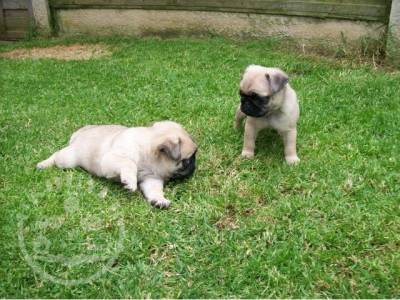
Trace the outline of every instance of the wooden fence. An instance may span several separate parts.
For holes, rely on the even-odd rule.
[[[25,37],[29,31],[31,26],[32,16],[32,11],[31,0],[0,0],[0,39],[4,39],[11,40]]]
[[[298,16],[322,18],[329,18],[366,21],[377,21],[388,25],[390,11],[392,0],[48,0],[50,11],[56,12],[57,10],[94,8],[99,9],[134,9],[167,10],[205,11],[251,13],[290,16]],[[4,0],[0,0],[0,39],[16,39],[24,37],[29,31],[33,22],[32,3],[41,3],[42,7],[47,5],[47,0]],[[37,16],[35,20],[38,25]]]
[[[51,7],[58,9],[81,8],[91,8],[140,9],[173,10],[207,11],[252,13],[297,16],[306,16],[322,18],[331,18],[372,21],[379,21],[387,23],[390,12],[391,0],[51,0]]]

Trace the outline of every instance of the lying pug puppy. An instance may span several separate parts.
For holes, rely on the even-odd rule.
[[[300,161],[296,152],[297,122],[299,118],[299,107],[295,91],[291,88],[288,82],[288,76],[281,70],[277,68],[268,68],[257,65],[251,65],[246,68],[240,83],[240,89],[241,103],[237,108],[235,120],[235,127],[240,128],[241,120],[247,117],[245,125],[244,142],[242,153],[243,157],[250,158],[254,157],[255,142],[258,132],[262,129],[269,127],[275,128],[283,138],[285,159],[288,164],[295,164]]]
[[[171,202],[165,198],[163,192],[163,184],[168,179],[188,177],[194,173],[197,147],[189,135],[180,124],[170,121],[160,121],[149,127],[135,127],[131,128],[117,125],[88,125],[78,130],[72,134],[68,146],[56,152],[47,159],[37,164],[37,168],[42,169],[55,165],[60,168],[68,168],[81,167],[91,173],[98,176],[117,180],[124,184],[126,188],[133,192],[137,189],[138,184],[148,202],[159,208],[167,208]]]

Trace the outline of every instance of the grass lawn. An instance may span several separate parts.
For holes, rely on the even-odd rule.
[[[344,297],[381,298],[400,297],[400,159],[400,73],[390,73],[366,67],[347,66],[320,58],[305,57],[282,49],[277,41],[232,41],[219,38],[198,39],[192,38],[150,39],[102,39],[34,41],[0,46],[2,52],[13,48],[91,42],[99,41],[112,47],[112,56],[83,61],[62,61],[49,59],[23,60],[0,58],[0,297],[88,297],[114,298],[129,297],[209,297]],[[193,135],[199,146],[197,170],[194,177],[182,183],[169,183],[164,191],[173,204],[169,210],[158,210],[148,205],[140,193],[130,194],[117,184],[91,176],[82,170],[35,170],[36,163],[67,143],[71,133],[82,125],[115,123],[136,126],[163,119],[176,120],[184,125]],[[249,63],[280,67],[287,72],[300,100],[301,117],[298,129],[298,152],[301,164],[290,168],[284,163],[282,142],[275,132],[265,131],[259,135],[254,161],[239,158],[244,133],[233,129],[234,111],[239,100],[238,87],[241,73]]]

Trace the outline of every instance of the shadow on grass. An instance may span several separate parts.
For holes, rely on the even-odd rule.
[[[107,189],[109,193],[113,195],[114,197],[119,198],[123,201],[145,201],[142,203],[148,203],[144,196],[138,184],[138,188],[134,193],[128,190],[117,180],[112,180],[97,176],[90,173],[81,168],[76,168],[73,172],[78,172],[87,176],[87,180],[91,179],[96,182],[101,184],[103,187]],[[178,185],[184,185],[189,183],[189,181],[194,179],[195,174],[188,178],[175,179],[169,180],[164,182],[164,188],[167,187],[170,189],[174,188]]]
[[[256,155],[269,156],[282,156],[283,150],[284,149],[283,144],[282,138],[275,130],[271,129],[266,129],[261,131],[258,135],[256,142]]]
[[[134,193],[124,188],[124,187],[120,182],[116,180],[112,180],[97,176],[92,174],[81,168],[73,168],[74,172],[76,172],[80,174],[84,174],[88,181],[91,180],[101,184],[104,188],[107,188],[108,192],[112,193],[115,196],[119,195],[119,196],[123,197],[123,200],[131,201],[132,199],[132,195],[140,195],[135,192]]]

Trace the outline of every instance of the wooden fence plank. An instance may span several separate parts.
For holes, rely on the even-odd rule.
[[[3,4],[3,8],[6,9],[28,9],[28,0],[2,0]]]
[[[7,31],[20,31],[27,32],[30,24],[30,19],[29,14],[27,10],[5,10],[4,13],[5,24],[7,29]]]
[[[4,39],[5,38],[6,28],[5,29],[4,15],[3,4],[2,0],[0,0],[0,39]]]
[[[228,4],[232,4],[236,6],[241,6],[252,5],[255,3],[285,2],[299,3],[297,2],[309,3],[322,2],[334,4],[352,4],[375,5],[379,5],[386,6],[391,4],[392,0],[281,0],[283,1],[275,0],[228,0],[51,0],[50,4],[52,3],[56,5],[64,4],[79,5],[94,5],[92,4],[101,5],[178,5],[182,3],[192,4],[195,3],[201,4],[205,6],[218,6],[222,7]]]
[[[269,11],[276,13],[283,14],[287,13],[310,14],[320,13],[322,17],[336,16],[351,17],[349,18],[360,16],[374,17],[385,16],[386,14],[386,10],[385,6],[379,5],[368,5],[362,4],[362,5],[350,3],[329,3],[318,1],[319,2],[296,1],[244,1],[233,1],[221,0],[215,1],[193,0],[178,0],[176,4],[189,7],[196,7],[206,6],[218,8],[220,7],[233,8],[256,9],[256,10]]]
[[[55,8],[105,8],[128,9],[148,9],[181,10],[193,10],[216,11],[239,12],[303,16],[309,16],[325,18],[337,18],[361,20],[374,20],[387,21],[389,13],[390,0],[317,0],[313,1],[301,0],[297,1],[293,0],[249,0],[245,1],[241,0],[52,0],[51,5]]]

